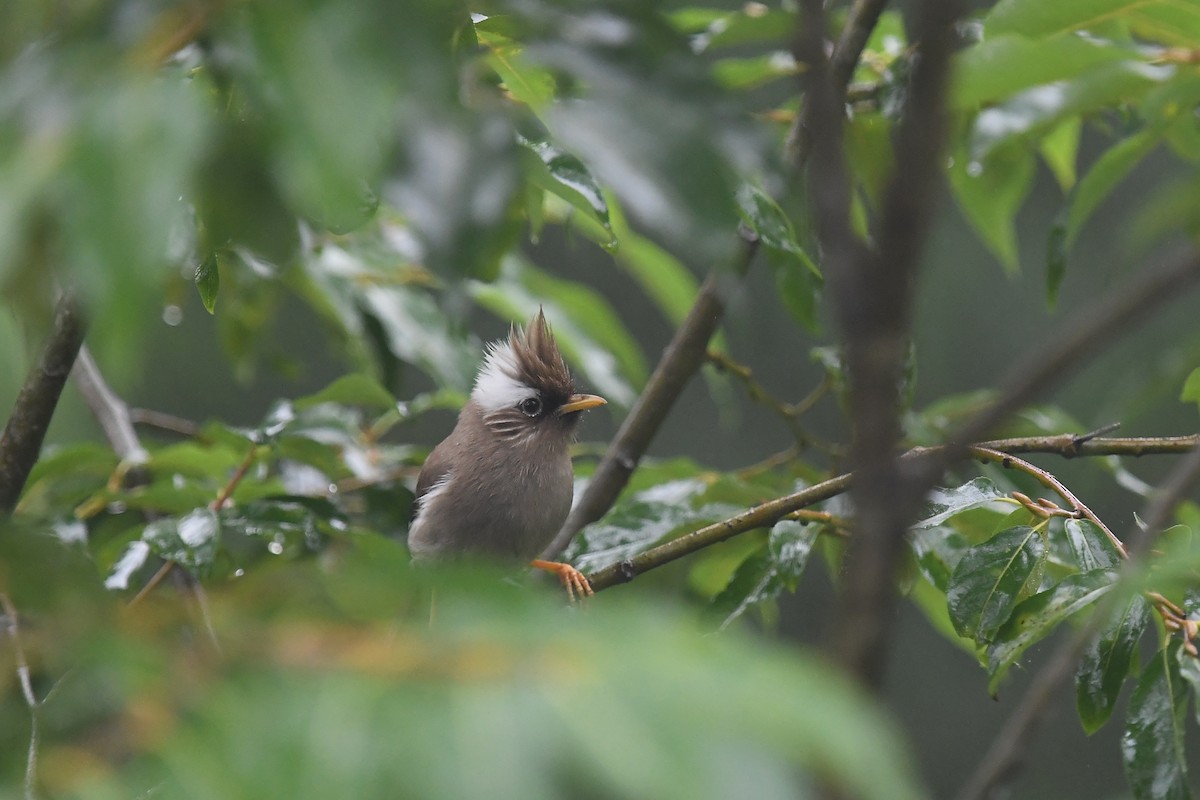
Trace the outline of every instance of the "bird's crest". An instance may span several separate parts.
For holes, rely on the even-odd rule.
[[[575,392],[572,376],[559,350],[550,327],[540,309],[538,313],[524,328],[512,328],[507,340],[493,343],[489,346],[472,394],[473,399],[485,408],[491,410],[515,406],[520,401],[534,393],[540,394],[553,405],[563,402]]]

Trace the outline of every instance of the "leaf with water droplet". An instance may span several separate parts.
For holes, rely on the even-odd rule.
[[[1149,619],[1149,603],[1140,595],[1135,595],[1115,610],[1108,623],[1082,653],[1075,678],[1077,712],[1085,731],[1090,734],[1095,732],[1110,718],[1121,689],[1129,675],[1138,644]]]
[[[203,304],[206,309],[210,314],[214,313],[220,284],[217,253],[214,251],[197,265],[195,270],[194,281]]]

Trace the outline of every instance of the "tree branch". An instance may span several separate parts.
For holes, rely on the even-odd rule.
[[[805,2],[805,35],[798,44],[798,60],[808,65],[809,136],[813,152],[808,192],[824,254],[824,263],[844,344],[849,382],[849,413],[855,429],[850,459],[856,475],[853,488],[857,533],[845,555],[845,573],[831,649],[852,675],[873,688],[881,681],[892,612],[896,603],[893,576],[904,548],[904,534],[922,499],[907,491],[894,455],[901,433],[899,389],[908,352],[913,293],[921,254],[937,194],[946,124],[945,93],[957,38],[954,25],[962,10],[957,2],[925,2],[917,8],[914,36],[919,50],[904,112],[897,128],[895,151],[896,166],[882,201],[874,248],[861,241],[851,221],[851,180],[842,147],[845,87],[835,83],[846,75],[835,72],[844,65],[825,61],[822,47],[825,10],[818,0]]]
[[[632,557],[600,569],[587,577],[596,591],[631,581],[637,576],[745,532],[770,526],[793,512],[829,499],[844,492],[850,487],[853,475],[846,473],[786,496],[769,501],[728,519],[696,530]],[[980,457],[1003,464],[1008,452],[1053,454],[1068,458],[1080,456],[1103,456],[1117,454],[1186,454],[1200,446],[1200,436],[1120,439],[1095,439],[1076,450],[1077,435],[1064,434],[1057,436],[1015,438],[981,443],[978,447]],[[937,447],[920,447],[911,449],[900,456],[901,463],[929,458],[950,448],[949,444]],[[1087,508],[1055,479],[1045,484],[1079,508]],[[1032,474],[1046,473],[1028,464]]]
[[[1059,695],[1061,685],[1071,677],[1084,650],[1108,620],[1123,593],[1113,590],[1097,604],[1086,624],[1055,650],[1050,659],[1035,676],[1027,692],[994,740],[979,765],[958,796],[960,800],[980,800],[1000,796],[1005,785],[1010,782],[1020,767],[1033,735]],[[1177,503],[1200,478],[1200,447],[1195,447],[1171,474],[1161,489],[1147,505],[1142,517],[1145,527],[1132,531],[1129,538],[1129,557],[1124,564],[1119,582],[1127,585],[1136,580],[1140,563],[1170,519]]]
[[[74,368],[73,375],[79,390],[114,451],[121,460],[135,465],[144,463],[148,453],[142,446],[133,425],[129,407],[108,385],[85,344],[81,346]]]
[[[771,526],[785,515],[841,494],[850,486],[851,474],[844,474],[791,494],[762,504],[724,521],[705,526],[638,555],[604,568],[587,577],[594,591],[631,581],[638,575],[714,544],[751,530]]]
[[[14,509],[32,469],[40,455],[41,447],[63,389],[83,341],[86,324],[73,294],[64,290],[58,303],[51,332],[44,346],[38,363],[31,371],[17,398],[11,415],[0,439],[0,515],[6,515]]]

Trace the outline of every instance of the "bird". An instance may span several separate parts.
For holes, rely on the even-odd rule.
[[[570,449],[583,412],[607,403],[601,396],[576,392],[574,380],[541,309],[523,328],[511,328],[507,339],[489,344],[471,392],[452,432],[431,451],[417,477],[413,518],[408,535],[408,547],[415,563],[469,556],[526,564],[555,574],[566,589],[570,602],[594,593],[585,576],[571,565],[537,558],[558,532],[572,505],[574,480]]]

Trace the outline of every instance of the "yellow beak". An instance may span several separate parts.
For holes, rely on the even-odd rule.
[[[603,405],[607,403],[605,399],[597,395],[585,394],[574,394],[566,402],[558,408],[556,413],[560,416],[568,414],[582,411]]]

